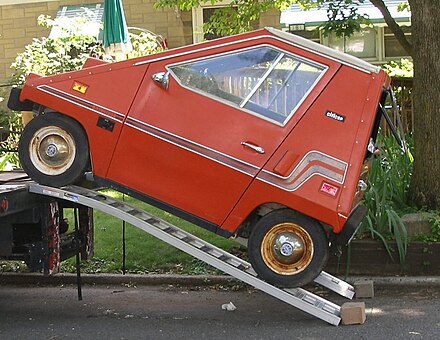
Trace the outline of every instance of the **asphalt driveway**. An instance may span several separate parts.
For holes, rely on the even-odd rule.
[[[367,321],[363,325],[335,327],[300,311],[261,292],[253,290],[226,291],[219,288],[192,288],[166,285],[156,286],[110,285],[87,285],[83,287],[83,301],[78,301],[75,285],[38,287],[8,285],[0,285],[0,339],[278,339],[440,339],[440,286],[420,287],[414,286],[376,287],[374,299],[361,300],[366,302]],[[322,291],[325,297],[341,305],[346,299]],[[222,310],[221,305],[231,302],[238,308],[234,311]]]

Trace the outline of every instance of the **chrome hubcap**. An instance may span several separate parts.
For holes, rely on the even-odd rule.
[[[72,164],[75,158],[76,152],[76,146],[73,138],[67,131],[55,126],[50,126],[39,129],[34,135],[29,146],[29,153],[31,161],[38,171],[48,175],[57,175],[66,171]]]
[[[263,239],[261,246],[261,251],[262,257],[267,266],[277,273],[283,275],[293,275],[305,270],[312,260],[314,251],[312,239],[308,232],[299,225],[292,223],[283,223],[275,226],[267,233]]]
[[[273,251],[274,256],[281,262],[287,264],[293,264],[300,260],[303,257],[305,249],[303,240],[294,233],[285,232],[279,234],[274,238]]]

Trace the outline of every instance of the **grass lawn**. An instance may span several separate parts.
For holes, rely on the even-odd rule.
[[[126,223],[126,271],[132,273],[189,273],[193,274],[202,273],[216,273],[213,268],[142,231]],[[82,262],[82,271],[88,273],[110,272],[119,273],[122,269],[122,221],[104,213],[94,210],[95,252],[94,259]],[[119,199],[124,199],[127,203],[140,208],[185,230],[215,245],[228,251],[239,246],[235,241],[224,238],[140,201],[110,190],[103,193]],[[62,272],[75,272],[75,260],[72,258],[62,263]],[[73,219],[69,218],[70,223],[73,227]]]

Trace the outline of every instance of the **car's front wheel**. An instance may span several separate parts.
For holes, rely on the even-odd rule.
[[[89,148],[87,138],[83,129],[78,122],[70,118],[57,113],[48,113],[37,116],[26,125],[19,142],[19,155],[22,166],[28,175],[38,183],[59,187],[77,182],[84,174],[89,162]]]
[[[248,251],[251,263],[254,269],[260,277],[270,283],[284,287],[300,287],[310,282],[320,274],[327,262],[329,255],[329,244],[325,231],[317,221],[289,209],[282,209],[269,213],[261,218],[254,227],[249,238]]]

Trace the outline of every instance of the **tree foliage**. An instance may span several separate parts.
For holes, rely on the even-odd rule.
[[[367,15],[358,12],[359,5],[370,2],[382,12],[387,23],[390,28],[407,51],[410,47],[409,43],[407,42],[403,32],[388,12],[383,0],[269,0],[232,0],[229,6],[221,7],[214,12],[209,21],[204,24],[204,32],[222,36],[244,32],[252,29],[252,23],[259,19],[262,13],[271,9],[283,10],[292,4],[298,4],[302,10],[308,10],[314,8],[322,8],[327,10],[328,21],[321,26],[325,35],[332,33],[339,37],[344,36],[349,36],[361,29],[361,25],[370,23]],[[187,11],[205,4],[222,6],[222,0],[157,0],[155,4],[155,8],[177,8],[183,11]],[[402,10],[406,8],[407,2],[403,1],[401,8]]]
[[[277,8],[279,9],[287,7],[289,1],[283,0],[262,0],[258,1],[252,0],[232,0],[229,6],[224,6],[216,10],[204,27],[204,32],[222,36],[240,33],[251,30],[253,22],[259,19],[261,14],[272,8]],[[155,4],[155,8],[177,8],[183,11],[187,11],[205,4],[222,6],[222,0],[157,0]]]
[[[335,34],[337,37],[350,36],[355,32],[360,30],[362,24],[369,24],[369,19],[367,15],[361,14],[358,11],[358,6],[364,2],[363,0],[337,0],[333,1],[318,1],[321,3],[320,7],[327,7],[327,13],[328,21],[321,26],[325,36],[331,32]]]

